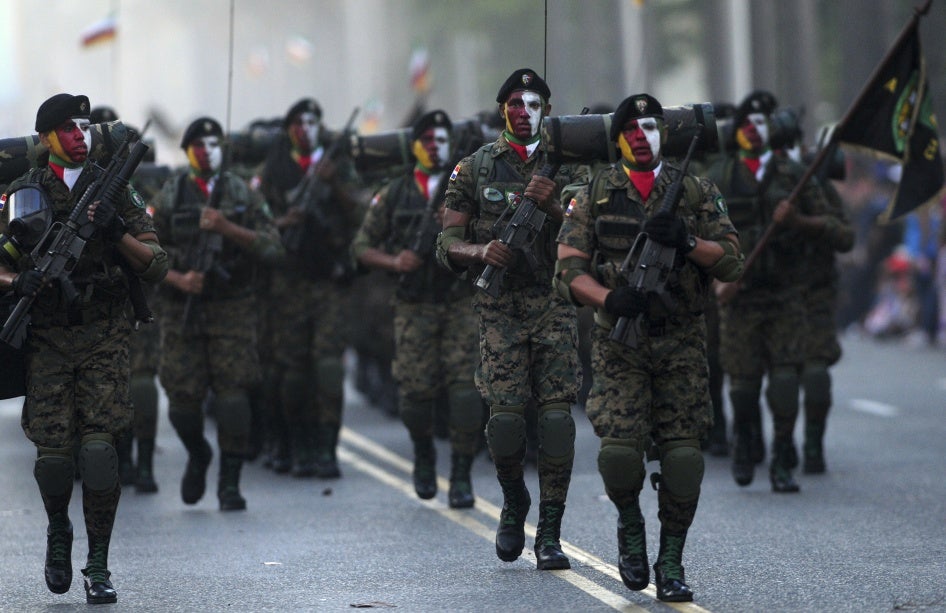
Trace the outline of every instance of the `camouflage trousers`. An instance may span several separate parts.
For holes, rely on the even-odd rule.
[[[803,359],[803,344],[806,318],[804,305],[793,292],[769,293],[754,289],[748,293],[739,293],[731,302],[720,306],[720,357],[723,370],[732,378],[761,380],[766,372],[777,366],[799,366]]]
[[[706,351],[706,326],[702,317],[688,319],[686,326],[668,326],[665,335],[642,337],[637,348],[632,349],[609,339],[610,330],[598,325],[592,329],[592,366],[593,380],[586,404],[586,412],[598,438],[614,438],[634,441],[639,452],[646,453],[654,446],[676,440],[703,440],[713,422]],[[683,502],[672,497],[662,488],[657,491],[660,523],[671,532],[687,531],[694,517],[699,499]]]
[[[42,328],[32,327],[27,343],[27,391],[22,413],[21,424],[28,439],[38,446],[56,448],[71,448],[84,434],[107,433],[117,438],[131,427],[133,413],[129,399],[129,344],[130,324],[122,315],[75,326]]]
[[[840,359],[842,351],[838,338],[836,323],[837,288],[833,285],[808,288],[804,295],[804,300],[806,307],[806,333],[804,337],[804,356],[806,362],[812,361],[819,362],[828,366],[836,364]]]
[[[475,295],[472,305],[479,318],[480,348],[480,362],[476,372],[475,381],[480,393],[490,404],[491,417],[498,407],[535,405],[541,412],[543,406],[551,404],[574,405],[581,382],[581,372],[577,346],[577,319],[575,308],[552,290],[550,285],[507,291],[495,298],[481,292]],[[562,501],[566,499],[571,475],[572,462],[558,463],[548,461],[540,448],[538,463],[540,496],[543,501]],[[522,476],[522,460],[508,465],[496,463],[498,478],[502,480],[516,479]]]
[[[466,388],[473,393],[473,375],[476,365],[476,327],[469,296],[451,302],[438,304],[395,301],[394,329],[396,352],[392,367],[393,375],[398,384],[402,408],[413,404],[433,408],[439,391]],[[450,439],[455,452],[467,454],[472,453],[477,435],[476,428],[482,425],[482,409],[473,402],[449,402]],[[432,409],[424,423],[413,423],[418,431],[430,432],[433,428],[434,417]],[[461,425],[476,424],[477,426],[457,427]]]
[[[155,322],[150,324],[141,324],[138,330],[131,332],[130,358],[132,378],[146,378],[153,381],[157,375],[160,357],[160,333],[159,324]],[[135,410],[134,415],[133,433],[135,438],[155,438],[157,427],[157,411],[147,411]]]
[[[213,392],[216,398],[246,398],[249,390],[258,382],[260,372],[257,348],[256,302],[254,297],[201,302],[196,321],[186,329],[182,329],[183,303],[167,303],[162,307],[159,379],[169,399],[169,411],[185,415],[191,420],[202,419],[204,401],[209,391]],[[245,453],[250,429],[250,416],[247,408],[234,415],[217,415],[218,440],[221,451],[236,454]]]

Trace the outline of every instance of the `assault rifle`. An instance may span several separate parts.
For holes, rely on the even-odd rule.
[[[124,140],[105,168],[94,163],[88,168],[95,174],[95,178],[76,203],[65,222],[55,222],[49,227],[32,252],[34,269],[42,274],[45,282],[57,281],[67,304],[73,303],[79,296],[69,277],[79,260],[88,241],[95,235],[97,228],[87,217],[88,206],[95,201],[106,201],[116,206],[131,177],[149,149],[136,135],[133,146],[129,143],[130,134]],[[0,331],[0,340],[15,348],[20,348],[25,340],[30,319],[30,311],[38,294],[20,297]]]
[[[620,273],[627,281],[629,286],[641,291],[647,296],[656,295],[671,310],[675,305],[675,301],[666,290],[666,285],[669,275],[673,269],[677,253],[676,248],[663,245],[653,240],[645,233],[641,232],[636,238],[621,266]],[[691,158],[695,150],[700,134],[698,130],[693,137],[677,177],[666,191],[661,205],[655,215],[674,215],[684,192],[684,181]],[[631,348],[636,348],[646,314],[642,313],[636,316],[633,321],[626,317],[620,316],[610,334],[610,340],[618,341]],[[631,262],[636,258],[638,263],[631,269]]]
[[[299,208],[304,212],[306,220],[310,220],[314,222],[315,227],[327,230],[331,228],[331,224],[326,218],[325,213],[319,205],[324,196],[323,189],[317,170],[319,163],[313,163],[309,167],[291,202],[291,208]],[[282,231],[282,241],[286,251],[292,254],[301,254],[302,244],[306,237],[308,223],[300,223],[288,226]],[[323,154],[323,160],[333,160],[342,144],[347,141],[354,122],[360,110],[356,107],[345,125],[341,134],[337,136]]]
[[[190,252],[192,257],[189,269],[203,274],[214,273],[221,281],[228,282],[232,276],[219,262],[219,256],[223,249],[223,238],[222,233],[200,230],[193,244]],[[219,209],[224,195],[227,178],[225,174],[228,166],[228,151],[224,151],[223,160],[207,204],[207,208]],[[182,318],[182,330],[186,330],[189,326],[193,316],[195,301],[199,299],[197,295],[188,292]]]

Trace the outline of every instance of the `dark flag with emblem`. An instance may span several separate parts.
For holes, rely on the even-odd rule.
[[[888,53],[884,62],[877,68],[859,100],[849,111],[842,125],[838,126],[835,138],[841,143],[867,149],[870,153],[902,163],[902,173],[898,188],[881,220],[885,221],[895,219],[936,198],[944,184],[944,169],[940,149],[937,124],[928,89],[926,68],[919,37],[919,19],[914,18],[905,29],[898,42]]]

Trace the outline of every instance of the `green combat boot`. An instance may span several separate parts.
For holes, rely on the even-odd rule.
[[[413,440],[415,457],[412,475],[414,488],[418,497],[425,500],[433,498],[437,492],[436,453],[432,437],[420,437]]]
[[[750,444],[751,434],[751,424],[743,422],[734,424],[732,463],[731,469],[732,475],[735,481],[739,486],[744,487],[752,483],[754,476],[755,463],[752,457],[752,453]]]
[[[133,437],[129,434],[125,434],[117,439],[115,446],[119,462],[119,476],[121,485],[131,485],[135,483],[136,475],[136,468],[132,458]]]
[[[537,527],[534,549],[538,570],[558,570],[570,568],[570,562],[563,552],[560,543],[560,537],[561,523],[566,503],[557,501],[541,501],[539,509],[539,521]]]
[[[137,442],[138,453],[135,486],[136,493],[155,493],[159,490],[154,478],[153,469],[153,459],[155,444],[155,439],[143,439],[139,438]]]
[[[647,557],[645,523],[638,504],[619,510],[617,533],[619,552],[619,573],[623,582],[630,590],[639,591],[644,589],[648,586],[650,579],[650,570]]]
[[[239,457],[222,453],[221,458],[217,493],[220,511],[246,510],[246,501],[242,496],[239,489],[239,481],[243,460]]]
[[[85,578],[84,584],[88,604],[101,604],[117,602],[117,594],[110,580],[110,573],[107,568],[108,549],[110,537],[94,537],[89,534],[89,552],[86,567],[81,570]]]
[[[689,602],[693,600],[693,591],[686,585],[684,570],[682,563],[682,553],[686,537],[686,532],[679,534],[670,534],[661,529],[660,538],[660,547],[657,560],[653,567],[655,572],[655,582],[658,600],[666,602]]]
[[[316,476],[323,479],[333,479],[342,477],[337,461],[336,454],[339,432],[339,427],[326,425],[319,425],[317,436],[316,469]]]
[[[53,516],[50,520],[47,530],[47,549],[44,573],[47,586],[50,591],[57,594],[64,594],[70,589],[73,575],[71,557],[73,538],[73,530],[71,522],[64,512]]]
[[[790,440],[786,441],[776,441],[773,446],[773,457],[770,466],[770,479],[773,492],[780,493],[792,493],[800,491],[800,487],[792,476],[791,467],[794,446]],[[797,453],[795,459],[797,464]]]
[[[804,457],[803,472],[806,474],[822,474],[826,472],[826,466],[823,451],[823,439],[825,428],[824,423],[810,421],[806,421],[805,430],[805,438],[803,451]]]
[[[503,491],[504,501],[495,540],[496,554],[502,560],[508,562],[514,561],[521,555],[525,542],[524,525],[531,503],[531,498],[525,485],[523,477],[513,480],[498,480]]]
[[[473,456],[464,454],[453,454],[451,460],[451,472],[448,496],[449,507],[456,509],[473,507],[475,503],[475,498],[473,492],[471,478],[471,467],[473,460]]]
[[[206,487],[206,473],[213,455],[212,449],[206,439],[201,438],[199,443],[193,451],[188,447],[189,455],[181,485],[181,494],[183,502],[187,504],[195,504],[203,497]]]

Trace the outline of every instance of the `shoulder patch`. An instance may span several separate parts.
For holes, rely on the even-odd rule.
[[[449,178],[451,182],[455,181],[457,177],[460,170],[460,164],[458,163],[453,170]]]
[[[715,205],[716,209],[719,213],[724,215],[728,215],[728,212],[724,197],[722,195],[718,195],[715,201]]]
[[[570,201],[564,213],[564,216],[568,217],[572,214],[574,207],[576,204],[576,198],[573,197]]]
[[[131,199],[135,206],[140,209],[146,209],[146,204],[144,200],[134,187],[129,186],[131,194]]]
[[[369,204],[369,207],[373,207],[377,206],[380,202],[381,201],[380,196],[380,192],[379,194],[375,194],[375,195],[371,200]]]

